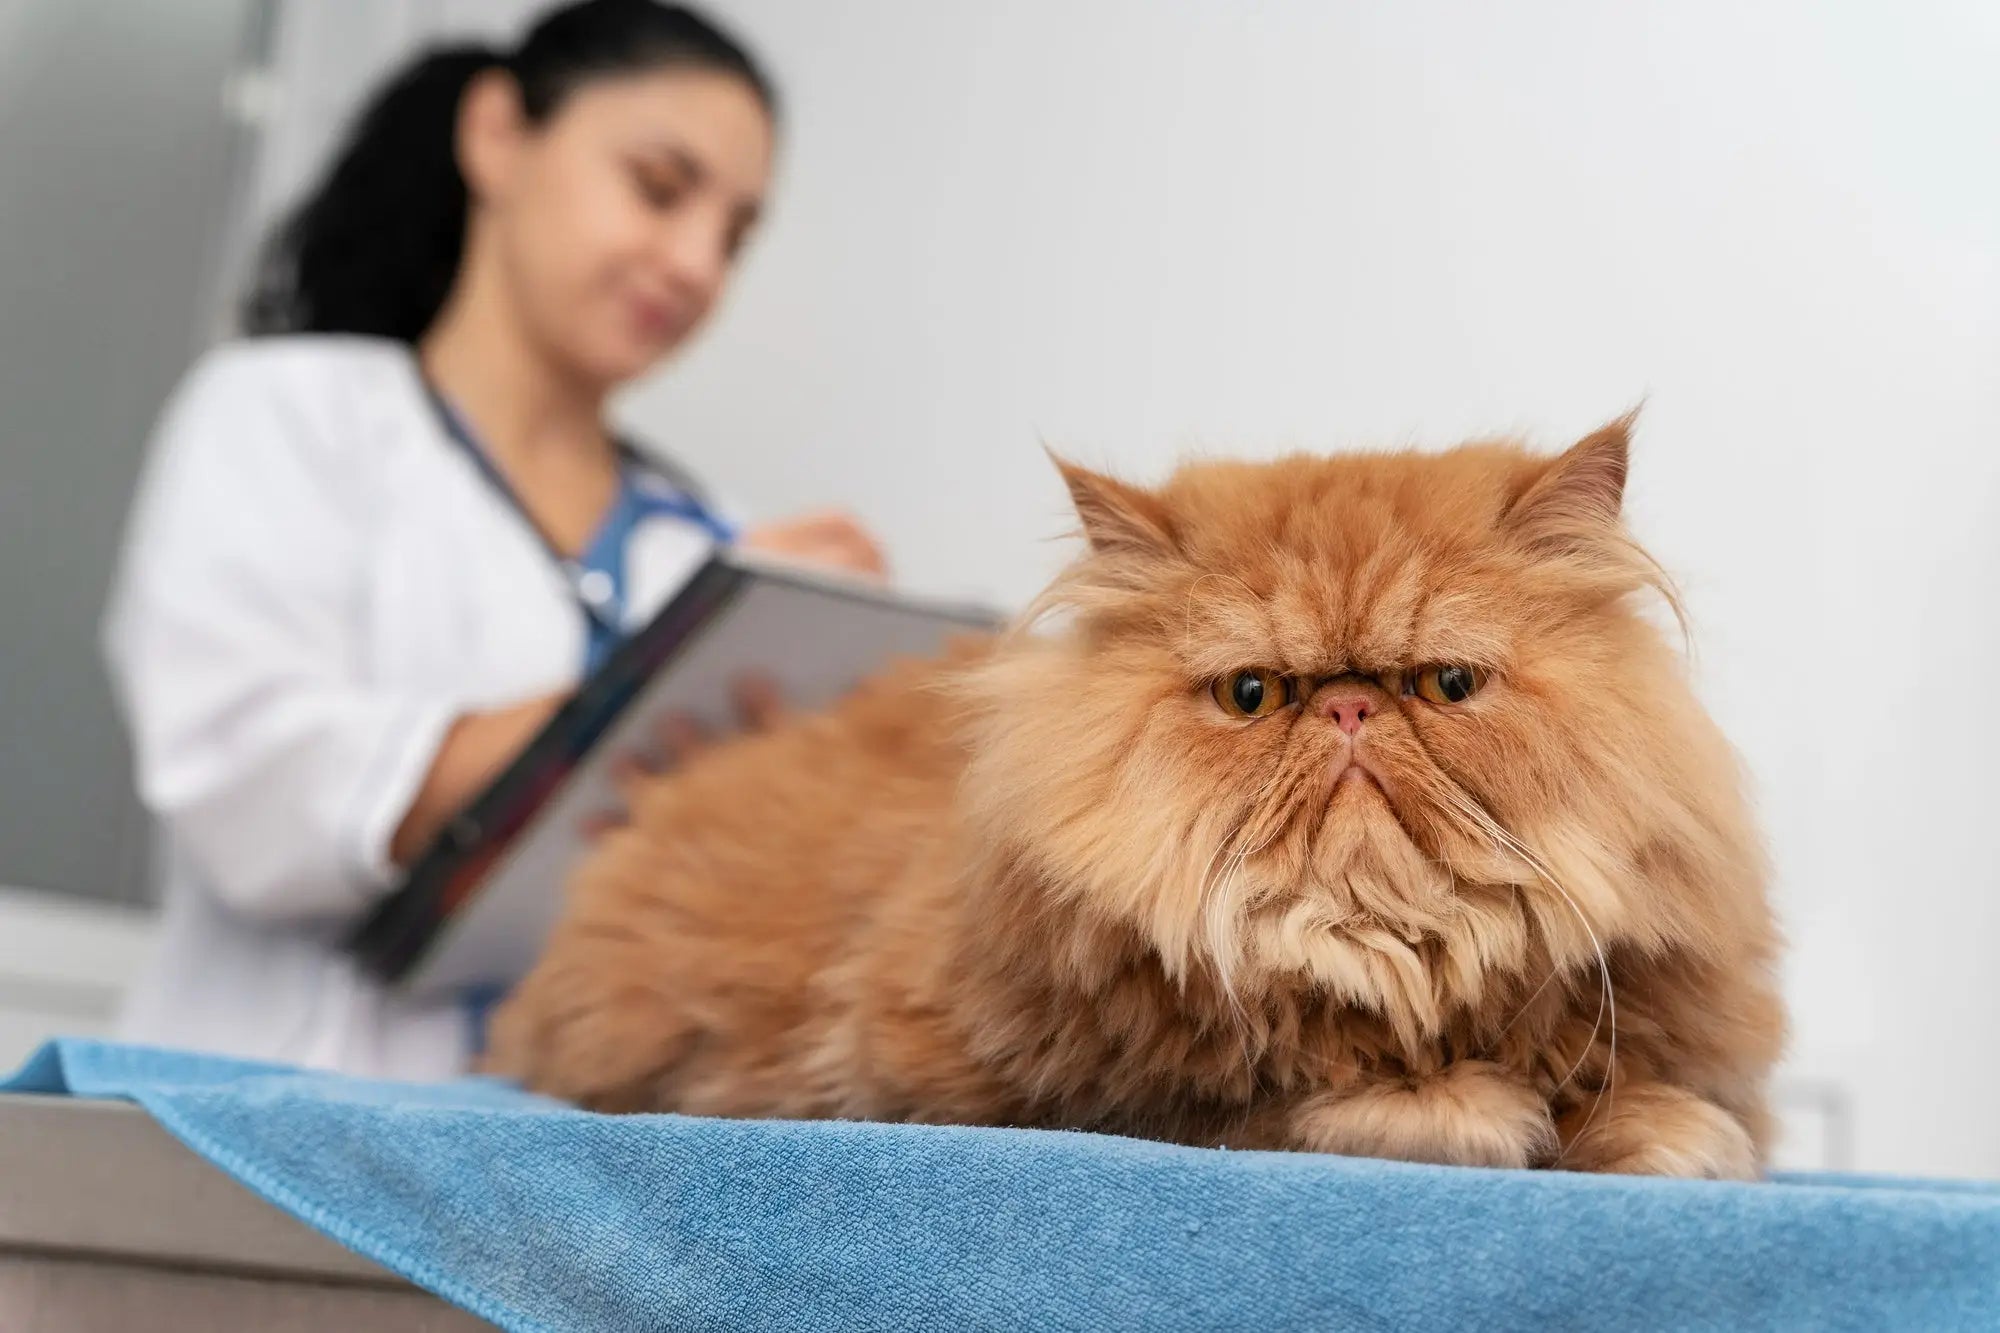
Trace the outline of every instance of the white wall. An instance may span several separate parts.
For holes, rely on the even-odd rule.
[[[884,533],[911,584],[1020,599],[1054,567],[1065,520],[1037,438],[1146,477],[1192,446],[1252,454],[1521,429],[1554,447],[1648,394],[1633,495],[1637,526],[1686,582],[1697,621],[1702,686],[1755,769],[1795,943],[1796,1073],[1835,1080],[1852,1096],[1858,1162],[1870,1168],[2000,1174],[2000,1068],[1982,1042],[2000,1008],[1987,954],[2000,935],[1985,753],[2000,731],[1985,668],[2000,643],[2000,376],[2000,11],[1985,3],[1553,3],[1159,0],[1013,0],[1009,4],[732,0],[718,5],[768,52],[791,104],[781,198],[731,307],[701,349],[630,403],[637,422],[740,499],[769,512],[834,500],[854,505]],[[299,179],[318,124],[285,130],[271,179]],[[360,22],[355,11],[304,3],[320,25]],[[320,107],[332,69],[305,65]],[[425,22],[461,20],[468,7],[439,3]]]

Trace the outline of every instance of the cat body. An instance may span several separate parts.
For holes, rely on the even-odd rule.
[[[495,1017],[493,1069],[595,1109],[1074,1127],[1199,1144],[1325,1151],[1451,1163],[1749,1178],[1759,1171],[1770,1134],[1764,1084],[1783,1037],[1763,860],[1730,753],[1645,605],[1666,584],[1621,525],[1627,425],[1618,422],[1553,460],[1501,443],[1449,452],[1190,465],[1154,491],[1065,467],[1090,546],[1020,630],[884,673],[836,708],[703,753],[640,790],[629,826],[609,836],[571,883],[564,917],[543,959]]]

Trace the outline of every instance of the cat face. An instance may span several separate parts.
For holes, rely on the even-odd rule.
[[[1434,454],[1361,455],[1186,467],[1156,492],[1064,467],[1091,548],[1045,599],[1070,614],[1067,628],[1004,652],[983,675],[987,712],[967,791],[976,817],[1061,896],[1139,930],[1171,967],[1208,966],[1231,984],[1302,981],[1378,1005],[1392,992],[1421,1015],[1440,1004],[1439,972],[1462,999],[1493,969],[1527,965],[1531,947],[1568,962],[1618,939],[1650,944],[1726,929],[1699,878],[1755,876],[1756,852],[1739,804],[1730,755],[1683,681],[1676,657],[1634,595],[1665,583],[1620,525],[1628,424],[1620,421],[1551,460],[1499,443]]]

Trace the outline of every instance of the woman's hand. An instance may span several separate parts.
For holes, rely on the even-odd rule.
[[[745,549],[807,565],[823,567],[878,580],[888,577],[887,563],[879,544],[854,517],[840,511],[820,511],[751,528],[740,541]]]
[[[491,782],[534,738],[570,696],[557,692],[499,709],[468,713],[457,719],[447,733],[420,788],[391,839],[389,856],[396,865],[407,868],[429,845],[443,825]]]
[[[714,738],[688,715],[671,715],[662,721],[649,750],[622,755],[613,761],[609,774],[618,796],[618,808],[594,814],[585,821],[585,834],[594,837],[627,824],[642,783],[674,769],[714,743]],[[752,734],[770,729],[784,711],[776,686],[766,678],[753,676],[739,679],[732,692],[741,732]]]

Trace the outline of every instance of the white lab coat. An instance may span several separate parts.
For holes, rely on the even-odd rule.
[[[139,793],[155,820],[161,911],[157,955],[128,997],[120,1035],[135,1040],[402,1079],[448,1078],[467,1067],[473,1033],[461,1005],[411,1002],[357,972],[338,942],[394,879],[386,848],[454,716],[573,685],[582,671],[586,626],[562,578],[527,526],[446,437],[424,398],[410,348],[369,338],[281,337],[228,345],[209,353],[182,382],[158,424],[107,615],[104,646],[133,742]],[[664,516],[641,523],[627,547],[629,618],[642,621],[694,572],[710,546],[700,528]]]

